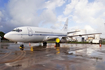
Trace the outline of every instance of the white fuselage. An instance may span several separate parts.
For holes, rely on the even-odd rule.
[[[58,30],[60,31],[56,30],[44,28],[34,27],[25,26],[27,27],[18,27],[13,30],[13,31],[7,33],[7,35],[6,33],[4,37],[9,40],[16,42],[41,42],[47,40],[49,38],[60,37],[67,36],[67,32],[62,30]]]

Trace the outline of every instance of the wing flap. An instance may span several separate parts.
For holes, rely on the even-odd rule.
[[[46,36],[43,41],[46,41],[53,40],[59,37],[57,36]]]

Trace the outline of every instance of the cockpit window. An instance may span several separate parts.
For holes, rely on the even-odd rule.
[[[11,31],[22,32],[22,30],[20,29],[15,29]]]

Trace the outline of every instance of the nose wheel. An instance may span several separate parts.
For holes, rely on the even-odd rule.
[[[21,49],[19,50],[24,50],[24,45],[22,43],[19,48]]]

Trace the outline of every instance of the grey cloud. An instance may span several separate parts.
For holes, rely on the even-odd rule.
[[[41,4],[42,2],[41,1],[31,0],[10,0],[9,4],[8,5],[10,17],[11,17],[10,22],[16,25],[33,25],[37,26],[38,24],[37,23],[41,22],[37,20],[39,19],[37,16],[37,10],[41,8],[40,5],[43,5]]]

